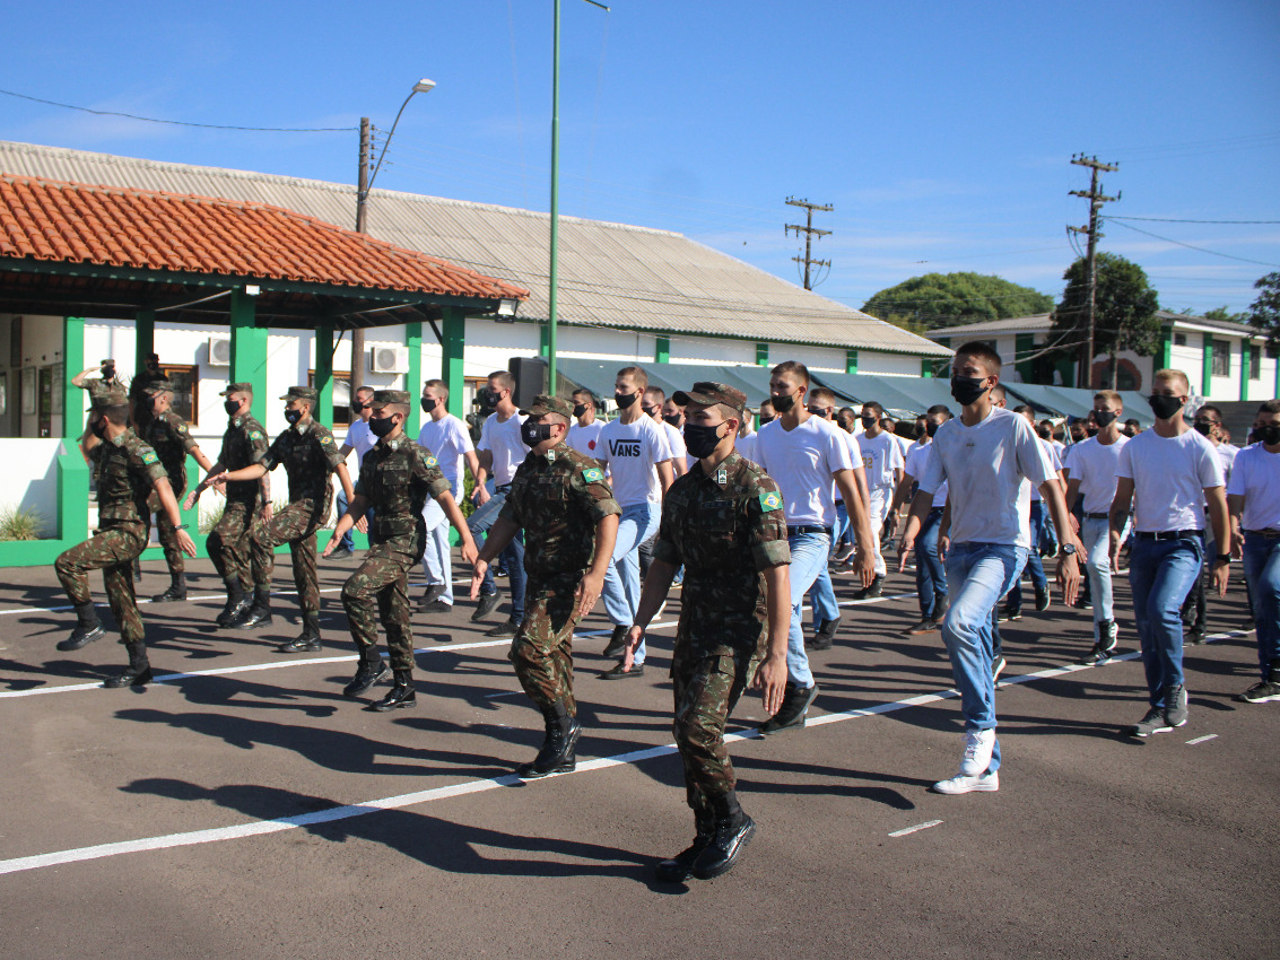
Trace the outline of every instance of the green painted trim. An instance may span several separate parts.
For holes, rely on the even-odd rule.
[[[1015,357],[1029,357],[1035,350],[1034,333],[1018,333],[1015,337]],[[1034,378],[1033,361],[1028,359],[1024,359],[1020,361],[1015,360],[1015,368],[1025,383],[1032,383]]]
[[[63,322],[62,354],[64,366],[63,389],[63,427],[62,436],[67,442],[68,452],[77,452],[75,446],[84,429],[87,417],[89,392],[73,385],[72,378],[85,368],[84,349],[84,318],[66,317]]]
[[[921,378],[932,379],[934,375],[933,368],[933,361],[928,358],[921,358]]]
[[[1202,336],[1202,395],[1206,398],[1211,397],[1212,389],[1213,343],[1213,338],[1211,334],[1205,332]]]
[[[855,348],[846,348],[846,374],[852,375],[856,375],[858,372],[859,350]]]
[[[261,422],[265,419],[267,384],[266,376],[267,362],[268,328],[256,326],[256,298],[248,295],[240,288],[231,292],[230,315],[231,347],[230,382],[248,382],[252,386],[254,397],[251,409],[254,417]]]
[[[139,310],[135,318],[134,324],[136,333],[135,340],[135,375],[145,369],[147,356],[154,352],[155,310]]]
[[[441,377],[449,391],[447,407],[449,413],[464,419],[466,411],[464,392],[465,382],[463,361],[465,344],[466,314],[459,308],[445,308],[442,323],[442,364]]]
[[[1162,327],[1161,334],[1161,339],[1158,354],[1158,364],[1157,369],[1168,369],[1172,364],[1173,328],[1171,324]]]
[[[769,366],[769,343],[756,341],[756,365],[761,366]]]
[[[1251,358],[1251,345],[1250,340],[1246,337],[1241,339],[1240,393],[1239,397],[1240,401],[1248,401]]]
[[[333,401],[334,386],[333,377],[333,339],[334,327],[332,322],[322,321],[317,323],[313,336],[314,368],[315,387],[318,393],[316,410],[312,415],[326,426],[332,427]]]
[[[539,357],[545,360],[549,360],[551,352],[550,339],[550,323],[547,322],[540,325],[539,332]]]
[[[655,338],[655,344],[654,363],[666,363],[670,362],[670,338],[665,336],[659,336]]]
[[[408,369],[405,375],[406,390],[410,396],[410,410],[408,424],[409,435],[416,440],[421,428],[421,418],[423,414],[419,400],[424,379],[422,375],[422,322],[406,323],[405,343],[408,349]]]
[[[57,484],[56,499],[57,508],[56,529],[58,538],[69,546],[88,538],[88,505],[90,490],[90,472],[78,444],[86,422],[88,392],[75,387],[71,382],[72,377],[85,367],[84,354],[84,318],[68,317],[63,320],[62,352],[64,365],[63,430],[63,452],[56,457]]]

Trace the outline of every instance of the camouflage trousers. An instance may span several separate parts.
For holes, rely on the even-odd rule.
[[[572,636],[578,620],[574,594],[581,577],[578,572],[545,580],[530,576],[526,590],[524,618],[516,633],[509,655],[522,688],[540,709],[562,701],[570,715],[577,715],[573,689]]]
[[[256,587],[269,588],[272,563],[271,552],[266,540],[261,512],[255,500],[239,500],[227,499],[222,517],[207,539],[207,549],[219,575],[224,581],[235,576],[246,591]]]
[[[55,561],[55,571],[71,602],[77,606],[92,603],[87,572],[102,568],[105,590],[111,611],[120,628],[122,641],[126,644],[143,642],[144,630],[135,595],[132,564],[146,546],[148,532],[142,523],[125,523],[100,530],[88,540],[62,553]]]
[[[365,560],[343,585],[342,600],[347,616],[350,631],[362,659],[371,660],[376,656],[373,652],[377,643],[379,618],[385,628],[390,664],[394,671],[411,671],[415,665],[407,588],[407,574],[421,556],[421,538],[397,538],[374,545]]]
[[[677,649],[671,669],[675,710],[673,730],[683,765],[688,803],[695,810],[704,807],[710,798],[724,795],[735,788],[736,778],[724,739],[724,730],[729,716],[749,681],[754,659],[742,653],[705,656],[688,656]]]
[[[320,602],[317,574],[316,530],[320,524],[315,500],[305,499],[290,503],[287,507],[274,515],[270,523],[261,525],[261,533],[266,536],[266,580],[269,585],[274,569],[274,558],[272,552],[275,546],[287,543],[291,553],[294,583],[297,590],[300,608],[304,616],[318,617]]]
[[[158,537],[168,569],[175,580],[179,578],[185,573],[185,558],[177,538],[177,529],[170,521],[166,512],[161,505],[159,495],[153,490],[146,501],[149,513],[154,515]],[[173,493],[176,500],[181,503],[185,489],[185,484],[173,488]]]

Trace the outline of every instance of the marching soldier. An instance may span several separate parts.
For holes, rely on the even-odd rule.
[[[208,553],[227,589],[227,602],[215,622],[222,627],[237,625],[248,616],[252,602],[269,611],[269,581],[272,557],[261,525],[271,521],[270,477],[265,472],[259,480],[239,480],[228,483],[225,488],[226,501],[223,514],[207,541]],[[260,463],[266,454],[268,443],[264,428],[250,413],[253,396],[252,385],[246,382],[230,383],[220,395],[226,397],[224,406],[230,418],[218,460],[184,502],[184,508],[189,510],[219,474]],[[251,581],[254,586],[253,602],[247,590]]]
[[[575,746],[581,731],[573,691],[571,643],[575,624],[592,609],[599,596],[612,555],[621,510],[598,462],[568,447],[566,439],[574,407],[562,398],[538,396],[531,407],[519,412],[528,417],[521,425],[521,437],[531,451],[516,471],[508,497],[474,564],[471,595],[476,600],[489,564],[523,528],[525,537],[525,566],[528,576],[525,615],[516,632],[509,656],[522,687],[544,715],[546,736],[536,759],[517,768],[517,775],[528,780],[575,769]]]
[[[259,535],[266,537],[266,584],[248,614],[233,626],[251,627],[272,622],[269,601],[274,546],[288,542],[304,628],[300,636],[278,648],[281,652],[292,653],[320,650],[321,642],[319,627],[320,600],[316,566],[316,530],[328,520],[332,493],[331,473],[336,472],[349,503],[354,494],[348,472],[330,430],[313,418],[318,391],[308,386],[292,386],[281,399],[286,400],[285,418],[291,425],[277,437],[260,462],[216,476],[213,483],[220,489],[231,482],[256,480],[283,463],[289,484],[289,505],[260,528]]]
[[[89,540],[62,553],[55,562],[56,573],[75,607],[79,623],[69,637],[56,645],[59,651],[74,651],[105,635],[89,593],[87,571],[103,568],[106,594],[129,655],[129,666],[122,672],[105,680],[104,687],[143,686],[152,680],[140,614],[137,607],[131,567],[148,542],[149,526],[146,521],[148,496],[154,491],[170,524],[175,528],[178,545],[192,558],[196,549],[180,520],[177,504],[159,456],[129,428],[129,405],[126,393],[117,387],[96,390],[83,449],[94,465],[98,502],[98,532]]]
[[[683,763],[688,805],[694,810],[696,835],[691,847],[657,865],[657,878],[665,882],[682,882],[692,875],[707,880],[731,869],[756,828],[735,797],[736,778],[723,738],[727,719],[748,682],[763,691],[764,707],[771,716],[781,708],[788,675],[787,654],[790,620],[789,547],[782,495],[774,479],[734,450],[746,395],[722,383],[698,382],[687,392],[676,392],[674,401],[685,406],[684,436],[690,455],[700,458],[697,465],[675,481],[665,499],[659,534],[623,662],[629,664],[648,624],[664,602],[676,570],[684,564],[682,603],[671,668],[675,706],[674,733]]]
[[[410,409],[408,392],[382,389],[373,394],[369,427],[380,441],[365,454],[354,494],[322,556],[328,558],[350,527],[372,507],[375,515],[369,531],[371,548],[363,563],[346,582],[341,593],[352,635],[361,657],[357,672],[342,694],[349,698],[359,698],[388,672],[376,648],[379,618],[385,627],[394,683],[392,691],[369,708],[379,712],[417,705],[413,681],[414,656],[407,591],[407,573],[424,554],[426,533],[422,510],[428,495],[437,501],[461,536],[461,554],[465,563],[475,562],[476,544],[434,456],[403,433]]]

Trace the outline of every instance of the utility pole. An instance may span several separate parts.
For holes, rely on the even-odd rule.
[[[1112,198],[1101,193],[1100,172],[1113,172],[1118,170],[1118,164],[1105,164],[1092,157],[1079,154],[1072,157],[1071,164],[1091,168],[1091,185],[1088,191],[1070,191],[1070,195],[1090,199],[1089,224],[1085,227],[1067,227],[1069,232],[1087,234],[1086,270],[1088,295],[1087,304],[1087,340],[1081,368],[1077,378],[1077,386],[1092,388],[1092,368],[1094,353],[1096,322],[1096,256],[1097,240],[1101,236],[1098,231],[1098,215],[1104,203],[1120,200],[1120,193]]]
[[[806,225],[786,224],[784,228],[784,234],[794,230],[797,237],[805,233],[805,253],[803,258],[798,256],[791,258],[798,263],[803,263],[803,285],[805,290],[811,290],[811,266],[831,268],[831,260],[813,260],[811,256],[812,236],[820,237],[830,235],[831,231],[818,229],[812,226],[813,211],[829,212],[833,210],[833,204],[822,205],[810,203],[806,200],[798,200],[791,196],[785,201],[787,205],[804,208],[806,212]]]
[[[358,174],[357,208],[355,230],[360,233],[365,233],[367,197],[369,186],[370,161],[372,149],[371,138],[371,125],[369,117],[362,117],[360,125],[360,142]],[[351,355],[350,396],[354,400],[356,389],[363,385],[365,374],[365,330],[358,326],[351,330]]]

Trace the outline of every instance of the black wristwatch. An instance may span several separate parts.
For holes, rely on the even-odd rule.
[[[1231,559],[1231,555],[1229,554],[1220,554],[1215,556],[1214,563],[1230,563]]]
[[[1063,556],[1072,556],[1076,554],[1076,548],[1074,544],[1069,543],[1061,545],[1060,554]]]

